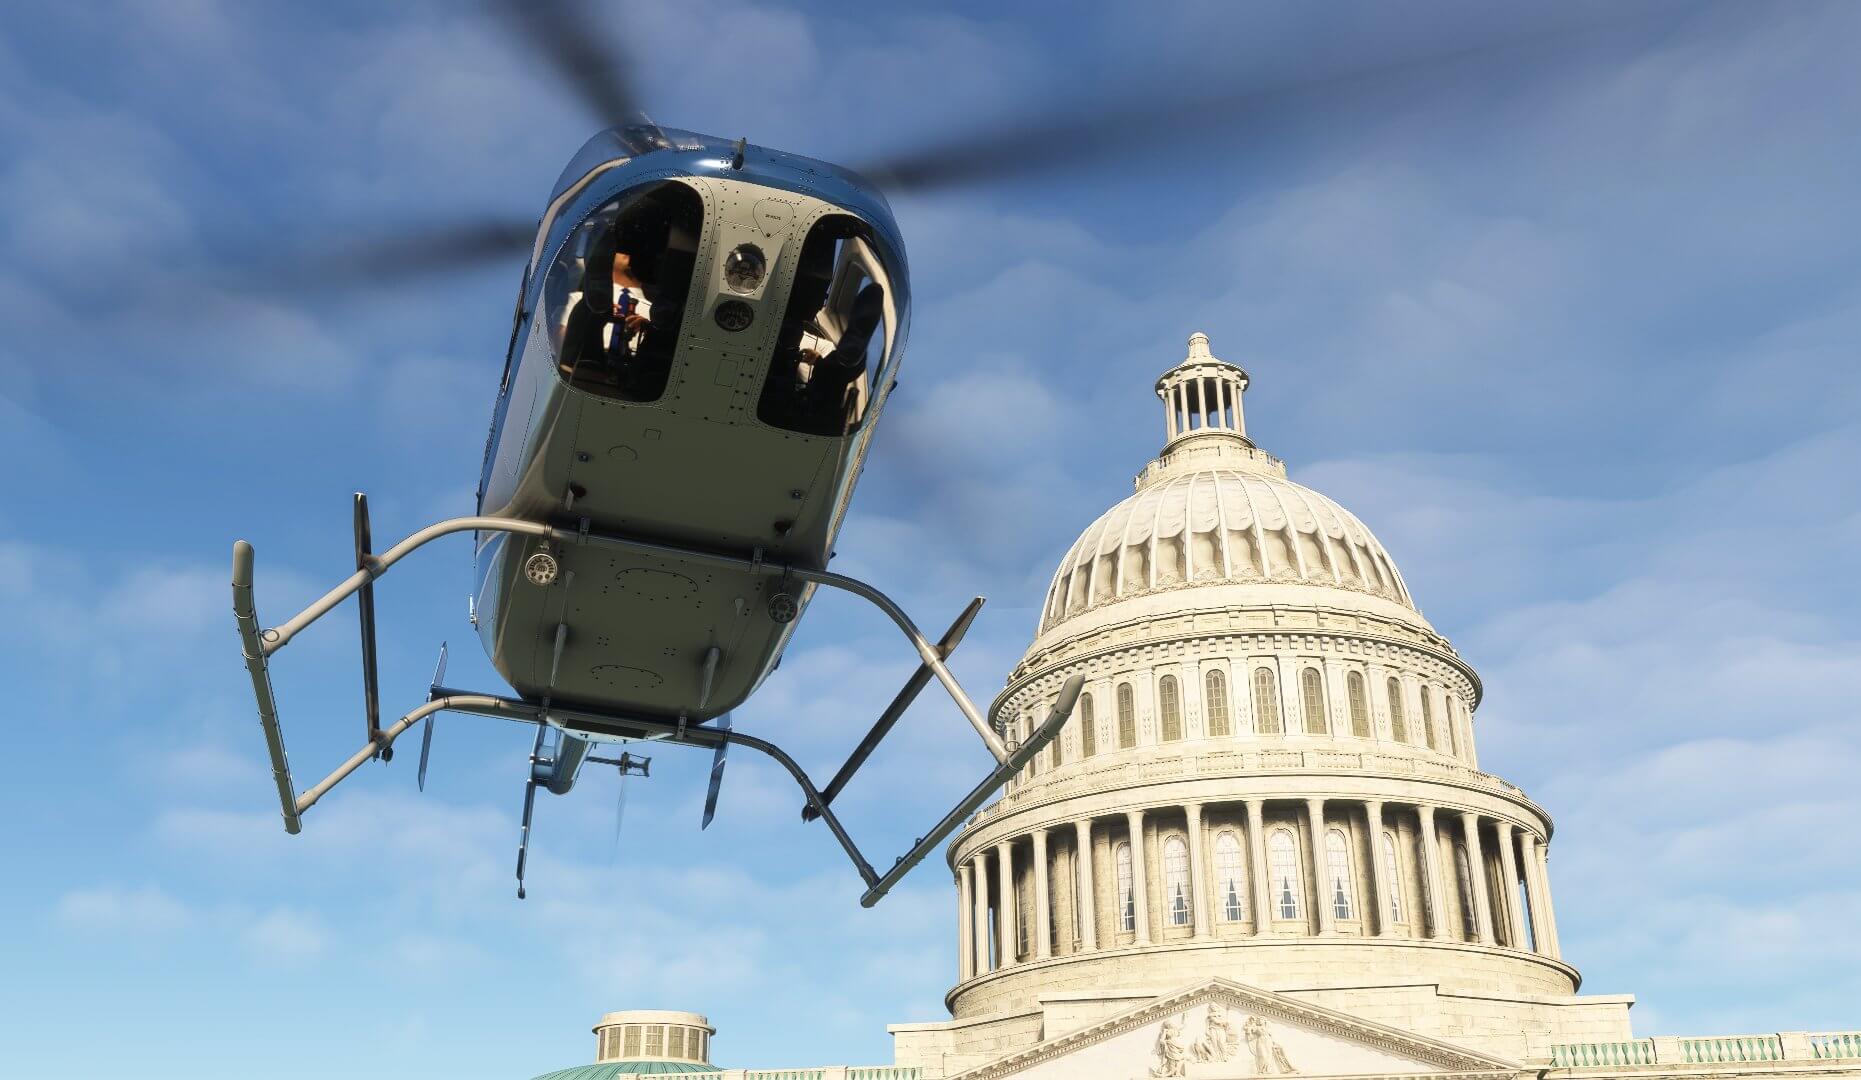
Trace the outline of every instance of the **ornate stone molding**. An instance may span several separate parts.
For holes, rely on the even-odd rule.
[[[1453,1077],[1463,1080],[1511,1080],[1522,1070],[1519,1064],[1368,1021],[1218,977],[1155,1000],[1089,1026],[959,1074],[950,1080],[1000,1080],[1158,1021],[1181,1028],[1182,1018],[1192,1011],[1212,1004],[1245,1018],[1236,1051],[1244,1057],[1264,1042],[1272,1043],[1270,1024],[1283,1024],[1298,1027],[1422,1063],[1426,1068],[1389,1075],[1419,1080]],[[1269,1063],[1287,1062],[1281,1075],[1322,1076],[1322,1072],[1297,1072],[1283,1054],[1276,1060],[1269,1055]],[[1266,1039],[1246,1040],[1246,1025],[1256,1020],[1265,1026]],[[1162,1033],[1146,1067],[1154,1070],[1164,1053]],[[1195,1040],[1183,1039],[1184,1052],[1193,1057]],[[1183,1072],[1151,1073],[1160,1076],[1186,1076]]]

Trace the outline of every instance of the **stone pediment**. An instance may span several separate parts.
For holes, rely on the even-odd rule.
[[[1190,1080],[1253,1080],[1260,1077],[1453,1078],[1457,1080],[1510,1080],[1522,1070],[1518,1064],[1223,979],[1213,979],[960,1074],[952,1080],[1150,1080],[1157,1077]]]

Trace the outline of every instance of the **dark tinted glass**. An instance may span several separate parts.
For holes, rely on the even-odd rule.
[[[896,299],[869,227],[853,216],[835,214],[822,219],[810,231],[800,253],[795,278],[767,378],[758,403],[758,418],[772,426],[810,435],[843,436],[859,428],[871,403],[876,375],[888,360],[897,332]]]
[[[576,389],[608,398],[639,402],[656,401],[665,391],[692,282],[695,258],[703,223],[703,203],[698,193],[685,184],[668,181],[626,191],[595,211],[566,240],[546,282],[546,311],[555,337],[560,375]]]

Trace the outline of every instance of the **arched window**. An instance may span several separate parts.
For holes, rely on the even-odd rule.
[[[1117,701],[1119,744],[1120,748],[1131,748],[1136,746],[1136,732],[1134,710],[1134,693],[1129,683],[1122,683],[1117,690]]]
[[[1333,909],[1333,917],[1338,920],[1350,920],[1355,918],[1354,892],[1347,841],[1343,832],[1336,829],[1327,831],[1325,841],[1325,859],[1328,900]]]
[[[1395,838],[1392,832],[1386,831],[1382,835],[1382,853],[1385,869],[1385,884],[1388,900],[1388,917],[1391,923],[1403,923],[1401,878]]]
[[[1458,733],[1460,714],[1457,698],[1450,694],[1447,698],[1447,728],[1449,751],[1452,755],[1458,757],[1460,753],[1458,745]]]
[[[1121,842],[1116,846],[1114,854],[1118,895],[1118,926],[1123,931],[1135,931],[1135,913],[1131,846],[1128,842]]]
[[[1371,736],[1365,679],[1361,673],[1353,671],[1347,675],[1347,692],[1352,734],[1360,738],[1367,738]]]
[[[1275,916],[1280,919],[1300,919],[1301,877],[1296,841],[1290,830],[1282,828],[1271,833],[1268,844],[1270,883]]]
[[[1404,717],[1402,685],[1398,679],[1390,678],[1387,683],[1387,688],[1392,734],[1393,739],[1398,742],[1406,742],[1408,739]]]
[[[1093,699],[1090,694],[1082,694],[1079,702],[1080,714],[1080,741],[1082,758],[1089,758],[1096,753],[1096,731]]]
[[[1232,922],[1240,921],[1246,917],[1247,890],[1241,844],[1233,830],[1224,830],[1217,835],[1215,846],[1215,882],[1222,920]]]
[[[1477,938],[1477,918],[1474,904],[1473,883],[1467,848],[1464,843],[1458,843],[1455,847],[1460,902],[1462,914],[1463,938],[1469,942]]]
[[[1255,669],[1253,677],[1253,700],[1256,734],[1276,734],[1281,732],[1279,701],[1275,675],[1270,668],[1260,667]]]
[[[1063,764],[1063,733],[1056,733],[1049,745],[1049,769],[1057,768]]]
[[[1219,669],[1210,669],[1205,676],[1204,706],[1207,718],[1207,734],[1211,737],[1230,735],[1230,724],[1225,675]]]
[[[1187,926],[1192,920],[1188,848],[1183,838],[1171,835],[1164,843],[1163,851],[1165,898],[1168,905],[1169,923],[1173,926]]]
[[[1437,749],[1436,735],[1433,722],[1433,711],[1431,703],[1431,689],[1425,682],[1420,688],[1420,724],[1422,728],[1424,740],[1429,749]]]
[[[1181,703],[1178,682],[1174,676],[1164,675],[1158,682],[1158,695],[1161,718],[1161,739],[1166,742],[1179,741],[1182,737]]]
[[[1322,674],[1319,669],[1308,667],[1301,673],[1302,697],[1302,707],[1305,731],[1309,734],[1326,734],[1328,730],[1325,709],[1325,699]]]

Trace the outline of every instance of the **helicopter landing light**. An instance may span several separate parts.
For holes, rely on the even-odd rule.
[[[725,283],[734,292],[746,294],[753,293],[761,283],[766,273],[767,259],[761,248],[754,244],[746,243],[737,246],[726,257],[723,267]]]
[[[748,304],[740,300],[724,300],[717,305],[714,315],[717,325],[729,332],[740,332],[748,328],[754,320],[754,309]]]
[[[526,560],[524,568],[525,575],[530,582],[539,586],[548,586],[556,580],[559,572],[559,563],[549,552],[537,552]]]

